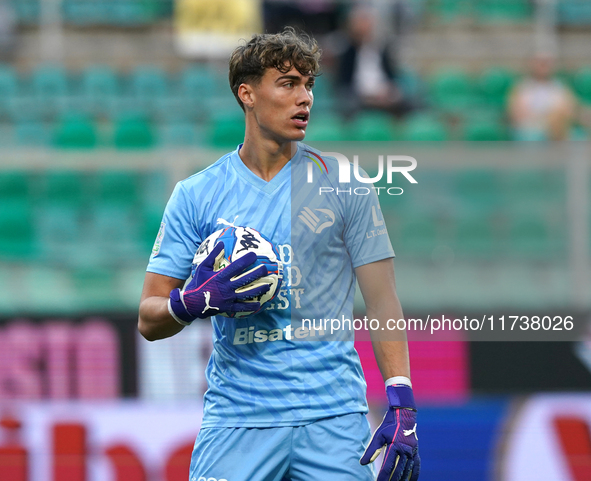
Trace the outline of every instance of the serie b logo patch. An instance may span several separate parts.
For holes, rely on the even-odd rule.
[[[162,240],[164,236],[165,230],[165,224],[166,223],[162,222],[159,229],[152,251],[152,255],[154,256],[158,255],[159,252],[161,247]]]

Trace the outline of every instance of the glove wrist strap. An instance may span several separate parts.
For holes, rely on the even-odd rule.
[[[391,385],[386,388],[387,396],[388,396],[389,406],[393,408],[403,408],[410,409],[415,411],[417,410],[412,389],[408,386],[404,385]]]
[[[187,326],[192,323],[196,319],[187,310],[185,305],[182,299],[182,292],[178,288],[171,291],[168,302],[168,310],[171,315],[179,324]]]

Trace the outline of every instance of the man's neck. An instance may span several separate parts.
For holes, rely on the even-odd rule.
[[[264,140],[258,139],[256,142],[247,136],[242,147],[239,151],[239,155],[244,164],[256,175],[268,182],[274,178],[294,155],[297,148],[297,142],[291,141],[280,143],[270,140]]]

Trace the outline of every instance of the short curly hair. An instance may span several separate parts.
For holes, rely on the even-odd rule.
[[[229,81],[231,89],[243,111],[244,106],[238,95],[239,86],[244,83],[258,84],[263,76],[267,68],[274,68],[285,74],[295,67],[300,74],[316,76],[320,73],[320,63],[321,51],[315,39],[304,33],[298,32],[292,27],[286,27],[282,32],[275,34],[256,34],[247,43],[236,48],[230,57],[229,66]]]

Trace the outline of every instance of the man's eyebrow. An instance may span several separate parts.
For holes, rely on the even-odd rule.
[[[275,82],[278,82],[282,80],[296,80],[298,81],[304,78],[306,76],[290,75],[283,75],[278,78],[277,78]],[[312,80],[310,81],[315,81],[315,77],[311,75],[306,77],[307,78],[306,82]]]

